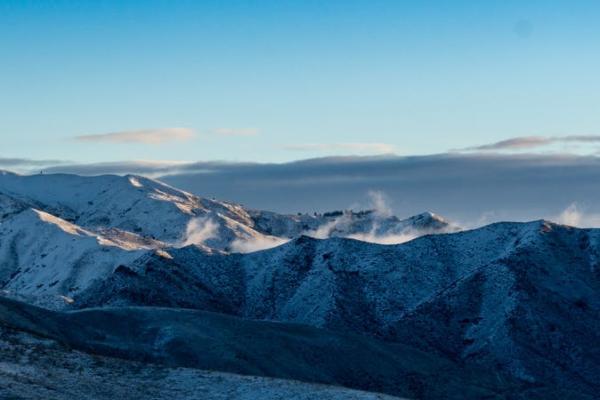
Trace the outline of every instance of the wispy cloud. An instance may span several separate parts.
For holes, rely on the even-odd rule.
[[[75,164],[76,163],[57,165],[49,167],[45,171],[49,173],[63,173],[85,175],[89,176],[105,174],[115,174],[119,175],[128,174],[138,174],[153,177],[191,172],[196,173],[208,173],[225,168],[229,165],[237,167],[244,165],[259,165],[255,163],[232,163],[216,161],[200,162],[193,162],[169,160],[135,160],[131,161],[101,162],[97,163]]]
[[[187,128],[181,128],[174,127],[170,128],[148,129],[114,132],[99,134],[82,135],[74,137],[75,140],[83,142],[114,143],[127,143],[150,144],[159,144],[168,142],[185,141],[189,140],[194,137],[194,130]]]
[[[64,164],[68,161],[58,160],[40,160],[21,158],[6,158],[0,157],[0,167],[6,167],[10,168],[21,167],[33,167],[55,165]]]
[[[247,253],[254,252],[271,248],[276,247],[288,242],[290,240],[272,236],[259,236],[261,237],[256,237],[244,239],[238,239],[234,240],[231,244],[231,251],[235,253]]]
[[[218,237],[218,224],[209,218],[200,217],[191,220],[187,225],[185,239],[181,246],[205,244],[203,243],[209,240]]]
[[[561,136],[557,137],[545,136],[527,136],[511,138],[493,143],[461,149],[459,151],[500,151],[523,150],[528,150],[535,149],[559,143],[583,144],[596,143],[600,144],[600,135],[573,135],[569,136]]]
[[[576,203],[572,203],[564,210],[557,216],[551,219],[558,223],[571,226],[582,228],[600,227],[600,213],[594,213],[586,212],[579,207]]]
[[[217,128],[208,132],[211,134],[219,136],[254,136],[258,134],[259,130],[255,128]]]
[[[376,142],[345,142],[343,143],[309,143],[283,146],[284,150],[303,152],[337,152],[341,151],[348,152],[352,152],[358,154],[390,154],[396,152],[396,147],[391,144]]]

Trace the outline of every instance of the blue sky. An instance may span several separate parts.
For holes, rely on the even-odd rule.
[[[324,155],[394,153],[405,155],[432,154],[524,136],[556,137],[600,135],[600,2],[594,1],[236,1],[72,1],[0,1],[0,157],[97,162],[123,160],[214,160],[280,162]],[[550,141],[562,149],[571,150],[574,141]],[[586,141],[577,150],[589,148],[591,141]]]

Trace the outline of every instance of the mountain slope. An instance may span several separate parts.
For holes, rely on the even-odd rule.
[[[343,237],[384,244],[395,244],[404,242],[426,234],[455,232],[461,229],[437,215],[429,212],[423,213],[403,220],[390,214],[376,209],[355,212],[351,210],[337,211],[320,214],[308,214],[286,215],[263,211],[250,210],[249,213],[255,223],[256,229],[278,237],[295,238],[304,235],[322,239],[332,237]]]
[[[600,231],[578,229],[538,221],[529,223],[499,223],[475,230],[451,234],[426,236],[401,245],[386,246],[339,238],[323,240],[302,237],[277,248],[244,255],[226,255],[202,253],[191,247],[171,251],[172,260],[150,256],[141,262],[119,270],[75,299],[75,307],[107,305],[151,305],[182,306],[222,312],[247,318],[291,322],[366,335],[392,342],[409,343],[426,351],[456,360],[503,371],[532,385],[556,382],[568,390],[592,393],[599,389],[600,353],[590,343],[600,343],[600,277],[598,266],[600,250]]]
[[[131,251],[106,238],[95,234],[45,212],[33,209],[27,209],[0,222],[0,286],[4,293],[26,299],[33,303],[56,307],[64,306],[77,293],[87,288],[93,281],[110,275],[117,265],[130,263],[142,255],[143,251]]]
[[[596,345],[600,340],[600,273],[598,269],[599,230],[582,230],[541,222],[538,234],[517,246],[515,250],[465,279],[458,281],[430,301],[421,305],[400,321],[393,329],[401,342],[413,344],[427,351],[482,364],[495,365],[526,381],[535,382],[553,381],[563,387],[590,393],[600,393],[600,347]],[[414,331],[427,333],[415,337]]]
[[[37,400],[92,399],[96,400],[131,399],[149,398],[159,400],[193,400],[201,398],[208,400],[252,400],[256,399],[273,400],[283,399],[318,400],[392,400],[397,398],[381,394],[362,392],[338,387],[262,377],[242,375],[144,363],[89,354],[74,350],[55,341],[0,326],[0,399]]]
[[[71,175],[44,175],[24,176],[8,173],[0,173],[0,288],[5,294],[52,308],[61,308],[95,281],[106,279],[119,267],[133,264],[136,259],[153,254],[166,258],[180,246],[195,245],[201,253],[215,251],[240,252],[245,253],[282,244],[301,231],[304,217],[279,215],[256,211],[248,212],[238,205],[199,198],[147,178],[132,176],[121,177],[116,176],[82,177]],[[315,228],[314,235],[320,230],[327,236],[372,234],[386,236],[416,228],[422,231],[445,231],[450,225],[436,216],[428,214],[404,220],[371,212],[345,212],[341,221],[336,213],[312,216],[309,228]],[[293,226],[287,232],[277,231],[278,235],[291,235],[282,238],[268,234],[282,221],[288,221],[287,226]],[[277,222],[271,227],[259,218],[265,214]],[[376,233],[373,226],[382,226]],[[193,305],[196,301],[184,304]]]
[[[380,334],[384,334],[386,327],[456,281],[469,275],[493,261],[504,257],[514,250],[515,242],[535,236],[539,224],[506,223],[457,234],[426,236],[401,245],[387,246],[340,238],[320,240],[304,236],[272,249],[244,255],[209,254],[199,251],[194,246],[178,249],[170,249],[171,260],[151,256],[120,270],[92,291],[89,298],[101,300],[104,292],[114,302],[118,297],[116,286],[127,290],[148,292],[153,285],[165,285],[161,292],[177,294],[178,290],[168,287],[169,283],[186,284],[175,279],[178,274],[187,277],[190,285],[203,286],[239,305],[236,312],[243,316],[263,319],[284,320],[326,327],[341,321],[340,309],[354,306],[357,313],[347,316],[357,321],[365,319],[363,313],[358,313],[359,308],[371,314],[368,319],[376,318],[377,324],[364,323]]]
[[[0,323],[18,330],[22,330],[56,340],[70,347],[100,355],[116,356],[125,359],[152,362],[173,367],[179,366],[333,384],[417,398],[440,398],[453,399],[476,398],[494,398],[504,391],[519,392],[521,387],[497,375],[466,368],[441,357],[433,357],[400,344],[389,344],[364,337],[312,328],[307,326],[242,320],[224,315],[196,311],[154,308],[121,308],[95,309],[66,313],[51,312],[6,299],[0,298]]]
[[[281,215],[265,211],[247,210],[237,204],[198,197],[154,180],[134,175],[122,176],[109,175],[90,177],[65,174],[38,175],[24,176],[0,171],[0,219],[27,208],[33,208],[41,210],[92,231],[104,234],[117,231],[123,236],[136,235],[145,241],[146,247],[153,244],[159,248],[163,242],[171,246],[195,244],[229,252],[249,252],[279,245],[292,238],[307,234],[318,237],[342,236],[353,237],[364,240],[397,243],[423,234],[453,231],[458,229],[430,212],[404,220],[374,211],[354,212],[337,212],[314,215]]]
[[[107,176],[85,177],[64,174],[23,176],[4,172],[0,177],[0,193],[17,201],[45,211],[90,230],[99,230],[113,228],[141,235],[148,238],[177,245],[184,244],[195,235],[199,244],[205,243],[212,247],[222,249],[235,240],[243,240],[261,238],[265,236],[251,228],[252,221],[246,212],[238,205],[199,198],[154,180],[137,176]],[[207,227],[210,228],[201,235],[197,234]]]
[[[320,215],[281,215],[260,211],[246,211],[240,206],[198,198],[157,182],[133,176],[84,178],[65,175],[26,177],[0,173],[0,283],[6,295],[53,309],[81,309],[95,307],[163,306],[217,312],[247,319],[303,324],[315,328],[356,334],[394,344],[404,344],[456,364],[500,371],[530,388],[545,387],[572,398],[586,398],[600,391],[600,336],[600,229],[577,229],[542,221],[526,223],[499,223],[468,231],[423,236],[399,245],[383,245],[345,238],[352,237],[388,244],[413,231],[439,233],[454,230],[453,226],[434,214],[425,214],[403,221],[380,212],[336,212]],[[290,239],[287,243],[264,251],[244,252]],[[321,241],[302,233],[329,238]]]

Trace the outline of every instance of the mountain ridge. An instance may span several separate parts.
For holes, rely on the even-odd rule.
[[[543,220],[527,222],[500,222],[469,230],[456,230],[450,222],[430,212],[402,220],[379,209],[363,211],[342,210],[324,214],[285,215],[245,209],[238,205],[199,198],[161,186],[160,182],[118,177],[128,201],[116,208],[119,196],[89,205],[87,197],[108,189],[94,186],[112,177],[85,181],[95,189],[88,193],[81,189],[76,199],[64,204],[44,191],[32,199],[14,194],[0,175],[0,289],[10,297],[63,312],[101,308],[131,310],[137,307],[191,309],[259,323],[296,324],[329,332],[343,332],[393,345],[403,345],[459,365],[497,371],[527,387],[552,387],[589,398],[600,389],[600,350],[589,343],[600,343],[600,229],[580,229]],[[394,245],[381,240],[357,240],[407,235],[413,228],[420,236]],[[147,233],[174,220],[164,241]],[[90,222],[103,215],[117,226],[98,226]],[[150,219],[149,227],[133,233],[129,224],[144,225]],[[231,251],[243,242],[249,252]],[[260,241],[272,241],[260,251]],[[53,187],[64,196],[64,187]],[[273,236],[287,232],[291,237]],[[73,221],[59,217],[73,215]]]

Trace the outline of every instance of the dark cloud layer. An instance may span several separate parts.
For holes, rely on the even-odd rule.
[[[310,212],[344,208],[366,203],[366,194],[372,190],[384,192],[391,201],[393,210],[402,216],[430,210],[463,222],[488,222],[498,220],[523,220],[554,216],[574,202],[593,214],[600,212],[600,204],[596,201],[600,196],[600,158],[575,156],[449,154],[405,157],[380,156],[376,157],[330,157],[279,164],[206,162],[183,164],[155,163],[112,163],[63,166],[49,169],[48,172],[67,172],[91,175],[103,173],[134,173],[154,176],[172,185],[200,195],[239,202],[249,207],[285,212]]]
[[[124,162],[107,162],[84,164],[72,164],[53,166],[44,169],[44,173],[60,173],[86,175],[93,176],[91,175],[113,174],[117,175],[132,174],[146,175],[154,177],[158,175],[170,174],[180,170],[180,168],[186,169],[186,166],[191,164],[184,164],[164,162],[122,161]]]
[[[61,164],[66,162],[59,160],[37,160],[22,158],[6,158],[0,157],[0,168],[11,168],[15,169],[31,167],[44,166]]]
[[[500,156],[468,156],[439,155],[423,157],[364,158],[329,158],[277,165],[225,166],[210,173],[185,173],[163,178],[170,184],[201,194],[239,201],[250,206],[287,212],[335,209],[350,206],[364,199],[365,193],[371,190],[383,191],[393,202],[392,206],[398,214],[407,215],[429,210],[460,220],[473,221],[485,217],[491,220],[508,219],[535,219],[554,215],[574,202],[593,208],[600,193],[600,159],[588,157]]]

